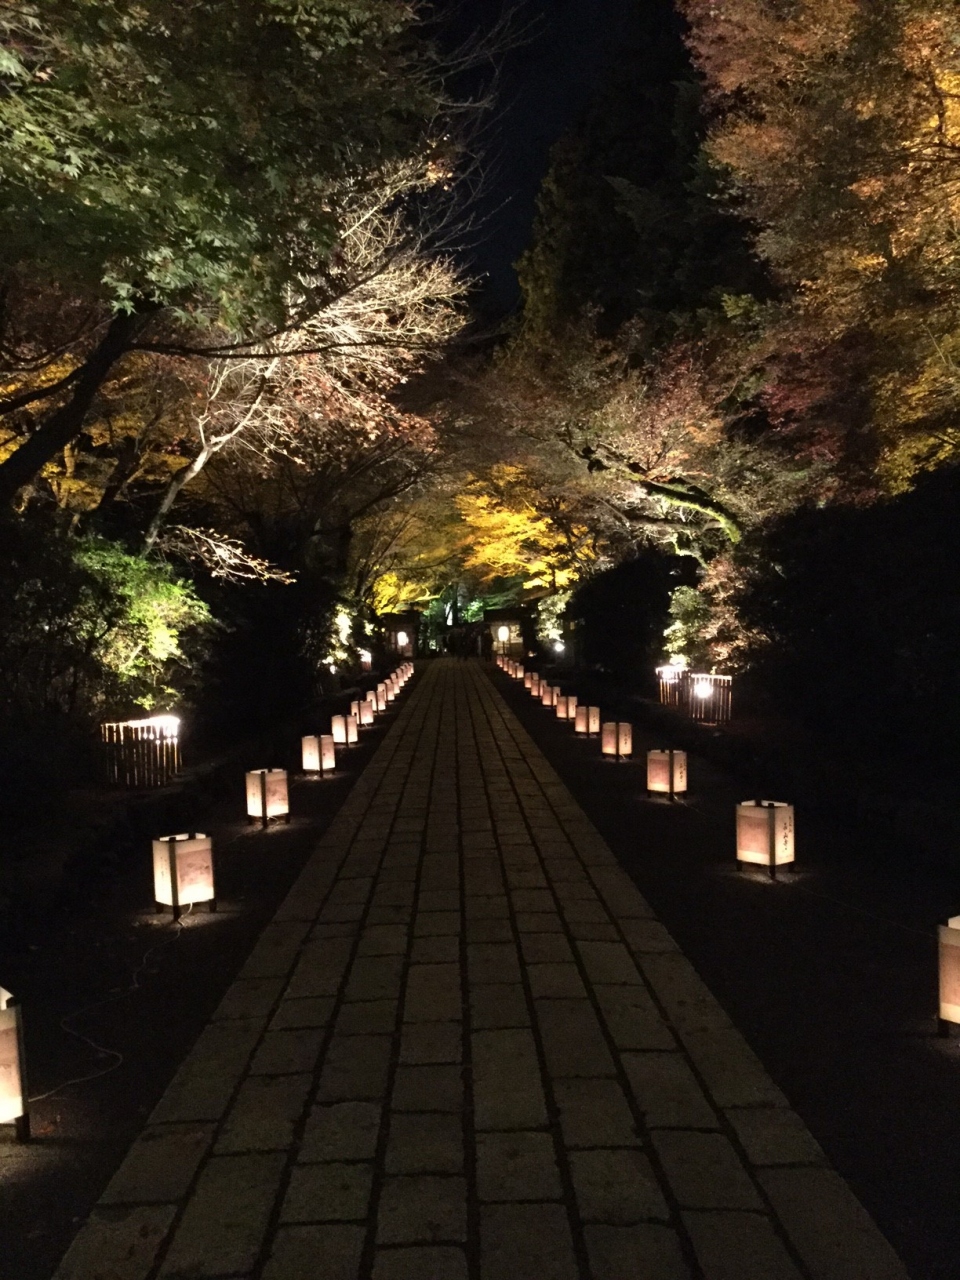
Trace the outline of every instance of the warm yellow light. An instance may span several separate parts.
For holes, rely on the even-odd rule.
[[[685,751],[659,750],[650,750],[647,754],[647,791],[654,794],[664,794],[669,796],[687,793],[687,756]]]
[[[579,734],[587,734],[588,730],[588,721],[587,717],[588,709],[585,705],[578,705],[575,710],[575,732]]]
[[[397,633],[397,644],[400,649],[406,647],[409,642],[409,637],[405,631],[402,630]]]
[[[360,725],[366,727],[370,726],[374,723],[375,715],[375,706],[374,702],[368,699],[360,703]]]
[[[355,719],[359,720],[360,716],[360,700],[350,702],[350,713]]]
[[[249,817],[261,821],[265,827],[269,819],[283,817],[289,819],[289,808],[287,775],[284,769],[260,769],[246,772],[246,789],[247,813]]]
[[[694,680],[693,691],[694,696],[703,699],[709,698],[713,692],[713,686],[712,682],[702,679]]]
[[[360,654],[359,654],[362,666],[366,669],[369,670],[372,664],[372,653],[367,650],[360,650]]]
[[[945,926],[940,926],[938,930],[939,950],[939,1017],[941,1024],[941,1032],[945,1030],[943,1023],[960,1023],[960,916],[950,918]]]
[[[315,735],[304,735],[302,739],[302,768],[305,773],[316,773],[320,771],[319,738]]]
[[[784,802],[756,801],[737,805],[736,817],[737,858],[739,862],[764,866],[774,875],[777,866],[793,863],[795,858],[794,807]]]
[[[600,733],[600,707],[588,706],[588,734],[594,736]]]
[[[603,755],[616,756],[617,752],[617,726],[615,722],[604,722],[601,731],[601,751]]]
[[[216,909],[212,841],[201,832],[194,835],[183,834],[157,839],[152,842],[154,881],[154,899],[156,904],[172,907],[175,918],[179,918],[181,908],[208,902],[212,911]]]
[[[323,773],[333,772],[336,766],[335,751],[335,741],[333,735],[321,735],[320,740],[320,766]]]
[[[632,724],[625,722],[606,722],[602,725],[601,734],[601,752],[605,755],[627,758],[632,754]]]
[[[506,643],[510,637],[510,631],[509,627],[505,625],[501,625],[497,631],[497,638],[502,643]]]
[[[344,716],[340,715],[331,716],[331,733],[334,743],[342,745],[346,745],[346,721]]]
[[[23,1052],[22,1029],[19,1006],[15,1003],[10,993],[0,987],[0,1124],[18,1124],[18,1135],[26,1137],[27,1133],[20,1133],[19,1129],[26,1126],[25,1118],[27,1105],[23,1067]]]
[[[345,717],[346,727],[346,739],[347,745],[355,745],[358,741],[358,716],[352,714]]]

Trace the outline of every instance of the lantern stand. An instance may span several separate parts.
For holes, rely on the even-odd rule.
[[[268,828],[270,820],[268,815],[267,792],[267,776],[270,771],[265,769],[255,771],[258,775],[260,798],[260,816],[259,821],[261,826],[264,830]],[[286,824],[290,824],[291,818],[289,804],[289,794],[287,794],[287,805],[286,812],[281,816]],[[252,820],[256,823],[257,819],[255,815]],[[286,788],[286,777],[284,783]]]
[[[752,804],[747,803],[737,806],[738,817],[737,850],[738,870],[744,871],[747,863],[757,864],[754,860],[740,857],[740,825],[739,820],[741,813],[759,810],[765,811],[767,822],[767,864],[769,878],[773,881],[777,881],[777,841],[778,837],[777,824],[778,814],[783,810],[786,814],[788,823],[784,831],[785,837],[789,832],[791,856],[784,861],[793,862],[793,822],[791,806],[776,802],[755,800]]]
[[[21,1114],[0,1123],[12,1123],[15,1141],[26,1144],[31,1138],[31,1128],[28,1107],[28,1094],[25,1051],[21,1007],[19,1002],[8,992],[0,987],[0,1032],[12,1033],[12,1045],[8,1037],[0,1036],[0,1044],[4,1044],[4,1060],[1,1064],[16,1073],[16,1085],[19,1090]]]
[[[166,852],[168,863],[171,904],[164,904],[155,899],[155,914],[163,914],[166,905],[172,906],[174,922],[179,921],[182,914],[182,908],[179,899],[179,871],[177,863],[177,851],[178,841],[174,835],[154,842],[154,847],[158,844],[166,845]],[[217,900],[215,894],[205,901],[210,913],[217,913]],[[206,838],[198,833],[187,838],[191,840],[200,840]],[[212,850],[210,857],[211,871],[211,886],[214,882],[212,874]]]
[[[654,797],[666,795],[670,802],[675,801],[679,795],[687,795],[687,756],[685,751],[671,749],[647,751],[647,794]],[[653,766],[666,764],[667,780],[667,788],[650,786]]]
[[[947,925],[941,925],[938,929],[939,998],[937,1024],[937,1034],[942,1038],[948,1038],[960,1022],[960,916],[949,918]]]

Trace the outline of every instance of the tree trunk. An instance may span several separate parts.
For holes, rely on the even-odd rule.
[[[142,315],[122,313],[113,318],[99,344],[87,358],[75,383],[73,393],[69,400],[58,409],[0,465],[0,504],[5,505],[12,503],[20,489],[34,479],[44,466],[80,434],[92,402],[114,364],[128,350],[131,339],[142,321]]]

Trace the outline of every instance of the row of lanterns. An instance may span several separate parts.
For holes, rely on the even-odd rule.
[[[500,656],[496,662],[506,674],[518,681],[546,708],[553,708],[558,719],[572,723],[577,734],[600,737],[601,754],[620,760],[631,759],[633,752],[633,727],[629,722],[615,721],[602,722],[599,707],[579,704],[576,695],[564,695],[560,688],[511,658]],[[738,804],[736,815],[738,863],[766,866],[772,878],[776,876],[777,868],[794,861],[794,806],[780,802],[757,801]],[[687,752],[680,750],[657,749],[646,752],[646,778],[648,794],[675,799],[686,795],[688,787]]]
[[[203,833],[185,833],[156,839],[152,841],[154,901],[158,914],[168,907],[178,920],[184,908],[206,904],[212,913],[217,910],[212,839]],[[316,777],[333,773],[336,766],[336,747],[357,744],[360,726],[372,725],[377,714],[386,710],[413,674],[413,662],[406,662],[360,701],[352,703],[350,714],[332,716],[330,734],[302,737],[302,764],[305,775]],[[21,1011],[11,994],[0,988],[0,1125],[12,1125],[18,1141],[27,1141],[30,1135]],[[274,818],[290,822],[288,776],[285,769],[259,769],[246,772],[246,809],[248,818],[266,827]]]
[[[795,857],[794,806],[783,802],[753,800],[736,806],[736,855],[738,863],[767,867],[770,877],[775,879],[778,867],[793,864]],[[573,721],[576,733],[592,736],[600,734],[602,754],[622,759],[632,755],[632,725],[621,722],[601,723],[600,708],[580,705],[574,695],[562,695],[558,686],[551,686],[537,674],[511,658],[499,657],[496,662],[511,677],[519,681],[546,707],[554,707],[559,720]],[[939,1014],[937,1027],[941,1035],[947,1035],[952,1024],[960,1024],[960,916],[955,916],[938,929]],[[687,753],[680,750],[652,750],[647,753],[647,793],[673,799],[687,793]]]

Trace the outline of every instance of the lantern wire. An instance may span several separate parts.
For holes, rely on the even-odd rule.
[[[107,1047],[69,1025],[77,1019],[95,1010],[124,998],[141,989],[141,977],[154,970],[149,969],[150,957],[164,948],[178,942],[185,926],[182,918],[172,922],[175,930],[173,936],[151,946],[145,951],[138,965],[132,970],[129,985],[67,1014],[61,1019],[59,1024],[64,1033],[80,1041],[99,1055],[109,1056],[114,1061],[89,1073],[67,1080],[49,1091],[29,1098],[29,1103],[36,1103],[50,1098],[69,1087],[98,1079],[120,1068],[126,1059],[119,1051]],[[185,910],[185,915],[189,916],[193,906],[192,902]]]

